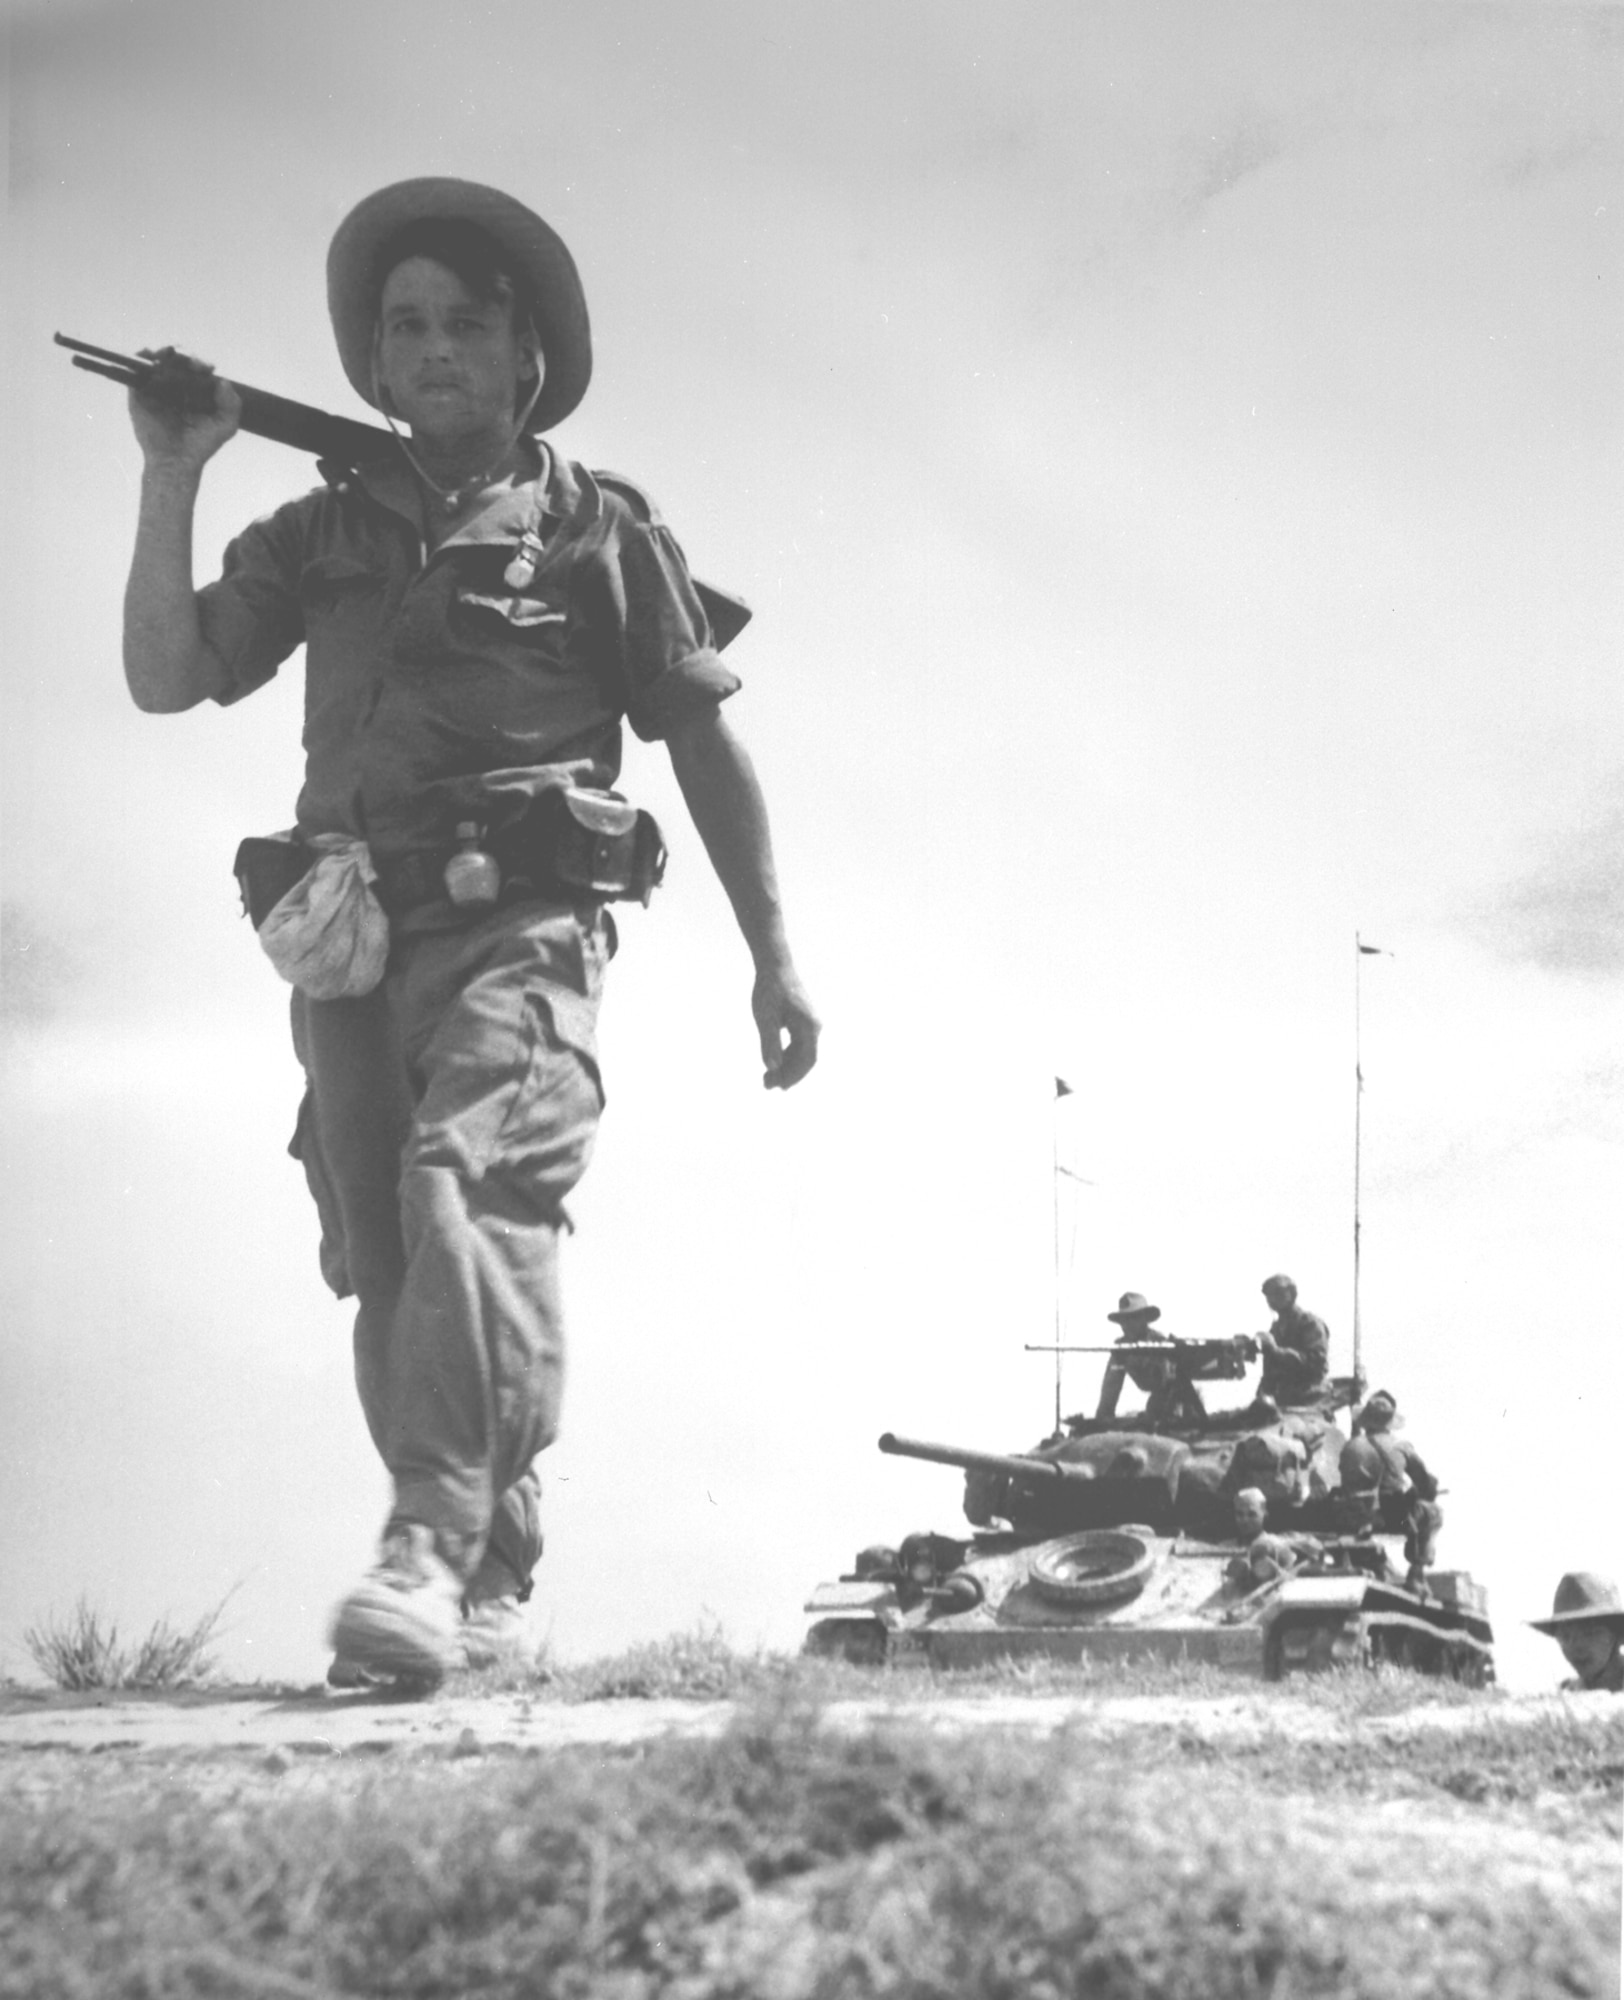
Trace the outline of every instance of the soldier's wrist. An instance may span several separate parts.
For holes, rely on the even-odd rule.
[[[745,938],[758,976],[776,981],[781,984],[794,982],[795,974],[784,925],[781,917],[775,913],[752,925]]]
[[[161,449],[145,448],[143,483],[146,494],[157,501],[188,503],[196,498],[206,460],[197,460],[188,455],[180,455]]]

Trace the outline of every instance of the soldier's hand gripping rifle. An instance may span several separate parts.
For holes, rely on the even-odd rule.
[[[147,355],[131,356],[56,333],[54,343],[71,351],[72,365],[137,391],[145,400],[174,411],[208,416],[217,410],[217,390],[221,383],[233,391],[241,404],[240,429],[351,469],[394,448],[395,438],[388,429],[327,412],[220,376],[208,365],[167,346]],[[694,578],[694,588],[704,608],[718,650],[724,648],[751,619],[750,607],[728,593]]]
[[[168,346],[144,356],[129,356],[56,333],[55,343],[71,351],[74,366],[136,390],[148,401],[178,411],[207,415],[215,411],[217,386],[223,379],[242,402],[240,428],[276,442],[351,466],[392,446],[391,433],[381,427],[338,416],[219,376],[211,367]]]

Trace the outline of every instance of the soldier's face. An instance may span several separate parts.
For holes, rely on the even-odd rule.
[[[387,278],[381,295],[378,346],[378,378],[396,413],[411,425],[415,434],[448,441],[496,432],[512,422],[522,392],[527,396],[538,372],[539,358],[515,328],[513,307],[507,302],[478,299],[455,273],[427,257],[416,257],[397,265]]]
[[[1590,1679],[1600,1674],[1609,1663],[1616,1643],[1615,1635],[1607,1624],[1577,1624],[1562,1633],[1559,1642],[1565,1657],[1581,1678]]]
[[[1235,1526],[1238,1539],[1250,1541],[1263,1532],[1265,1521],[1265,1511],[1254,1503],[1238,1503],[1235,1508]]]

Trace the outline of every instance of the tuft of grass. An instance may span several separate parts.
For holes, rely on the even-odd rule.
[[[190,1627],[178,1626],[161,1617],[140,1639],[126,1645],[112,1620],[104,1624],[101,1614],[82,1596],[66,1618],[50,1618],[23,1630],[23,1645],[37,1667],[56,1686],[66,1690],[164,1690],[197,1686],[210,1678],[216,1670],[215,1647],[228,1596]]]
[[[793,1664],[784,1656],[738,1653],[715,1621],[702,1621],[691,1630],[635,1645],[622,1653],[575,1666],[554,1669],[552,1679],[565,1700],[657,1699],[720,1700],[749,1696],[783,1675]]]

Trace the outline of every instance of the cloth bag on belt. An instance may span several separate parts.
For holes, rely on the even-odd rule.
[[[361,996],[374,990],[384,977],[389,951],[389,921],[372,890],[376,875],[366,843],[337,833],[311,836],[307,844],[320,852],[316,863],[272,908],[258,931],[259,940],[280,975],[312,998],[323,1000]]]

